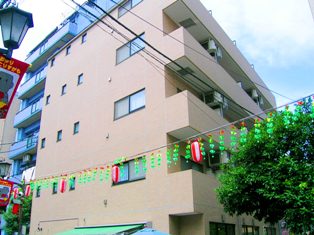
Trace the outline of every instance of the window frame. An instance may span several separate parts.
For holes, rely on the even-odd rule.
[[[50,67],[54,67],[55,63],[55,58],[52,58],[50,62]]]
[[[116,49],[116,65],[120,64],[121,63],[134,55],[135,55],[145,48],[145,41],[144,43],[141,39],[140,41],[144,44],[143,47],[139,47],[135,45],[137,48],[138,49],[133,52],[132,49],[133,48],[134,48],[134,41],[135,41],[140,38],[142,38],[144,40],[145,33],[143,33],[129,41],[120,47]],[[124,58],[120,60],[118,58],[118,52],[125,48],[126,46],[128,49],[128,55]],[[133,46],[132,48],[132,44]]]
[[[71,54],[71,45],[70,45],[66,47],[66,56],[70,54]]]
[[[82,73],[78,75],[77,80],[77,86],[81,85],[83,82],[84,77],[84,73]]]
[[[80,123],[79,121],[78,121],[74,123],[73,128],[73,135],[75,135],[79,133]]]
[[[81,40],[81,44],[84,44],[87,40],[87,33],[84,33],[82,36]]]
[[[209,231],[211,235],[215,235],[219,234],[216,232],[219,230],[218,226],[223,226],[224,232],[226,235],[230,235],[228,232],[228,227],[233,229],[233,233],[232,235],[235,235],[236,234],[235,229],[235,224],[225,223],[220,222],[216,222],[210,221],[209,224]],[[212,233],[212,230],[215,230],[215,233]],[[213,228],[210,226],[215,226],[215,228]]]
[[[129,115],[140,110],[145,108],[146,106],[146,95],[145,88],[142,89],[118,100],[114,102],[114,120],[117,120],[124,117]],[[131,97],[143,91],[144,91],[144,105],[141,106],[135,109],[131,110]],[[128,109],[127,113],[122,115],[118,117],[116,117],[116,104],[123,101],[123,100],[128,99]]]
[[[118,18],[122,17],[124,15],[129,11],[142,2],[144,0],[140,0],[136,2],[138,3],[134,4],[134,0],[129,0],[127,1],[121,5],[118,9]],[[128,4],[130,4],[130,8],[124,7]]]
[[[37,186],[36,191],[36,198],[39,198],[41,195],[41,186]]]
[[[53,182],[52,185],[52,194],[57,194],[58,192],[58,182]]]
[[[71,177],[69,180],[69,191],[74,191],[76,187],[76,177]]]
[[[47,95],[46,97],[46,101],[45,105],[51,104],[50,103],[51,95]]]
[[[67,93],[66,88],[67,90],[67,84],[64,84],[61,89],[61,96],[65,95]]]
[[[57,142],[60,142],[62,139],[62,130],[59,130],[57,133]]]
[[[259,226],[249,225],[242,225],[241,235],[260,235]],[[248,228],[251,228],[252,229],[252,233],[250,233],[248,232]],[[257,233],[256,231],[257,228]]]
[[[41,149],[44,149],[46,144],[46,138],[42,138],[41,141]]]
[[[126,179],[120,180],[116,183],[113,183],[112,181],[112,186],[114,186],[129,183],[138,181],[147,179],[146,178],[146,171],[143,170],[143,166],[142,168],[142,172],[143,176],[131,177],[131,174],[136,174],[135,172],[131,172],[130,168],[130,164],[131,162],[135,162],[135,159],[130,160],[122,163],[125,168],[127,165],[127,174]],[[142,157],[138,158],[137,158],[139,162],[142,162]],[[120,165],[119,168],[121,167]],[[120,172],[121,174],[121,171]],[[120,179],[120,176],[119,177]]]

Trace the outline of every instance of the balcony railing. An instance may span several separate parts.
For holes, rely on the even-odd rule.
[[[26,154],[28,153],[32,153],[36,152],[37,145],[38,139],[38,132],[36,133],[34,133],[34,135],[23,140],[15,143],[11,146],[9,154],[9,158],[13,160],[16,158],[21,157]]]
[[[51,54],[52,53],[56,50],[61,47],[67,42],[73,38],[77,33],[77,25],[73,22],[69,21],[55,30],[55,32],[53,32],[51,37],[44,43],[30,54],[26,60],[26,62],[32,64],[32,67],[29,69],[33,71],[39,68],[37,67],[39,66],[46,61]]]
[[[38,73],[34,76],[22,84],[21,85],[19,88],[19,99],[24,99],[32,96],[44,88],[44,83],[45,85],[44,79],[46,78],[47,72],[47,67],[46,67],[39,73]]]
[[[40,119],[41,112],[42,108],[43,99],[40,99],[38,102],[34,103],[26,108],[18,112],[15,117],[14,122],[14,126],[15,128],[19,128],[27,126],[36,121]]]

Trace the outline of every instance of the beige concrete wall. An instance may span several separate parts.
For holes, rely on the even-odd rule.
[[[140,52],[116,66],[116,51],[122,44],[103,31],[106,27],[100,23],[87,31],[87,41],[81,45],[80,37],[71,42],[71,53],[65,56],[65,50],[61,50],[55,57],[55,66],[48,69],[45,92],[45,96],[50,95],[51,103],[43,107],[39,140],[46,138],[46,148],[38,149],[36,177],[41,178],[73,173],[79,174],[82,170],[111,163],[119,157],[126,156],[128,160],[142,155],[147,151],[167,144],[176,138],[166,136],[170,132],[186,127],[198,132],[225,124],[225,120],[199,100],[195,91],[175,76],[156,69],[141,56],[151,60],[145,53]],[[180,171],[179,164],[168,170],[165,149],[161,148],[163,158],[161,167],[147,170],[146,179],[114,186],[109,182],[94,181],[84,184],[78,184],[75,190],[53,195],[51,188],[43,189],[40,198],[34,197],[31,222],[31,234],[51,234],[78,226],[132,223],[143,221],[152,222],[153,228],[176,235],[196,233],[208,235],[208,221],[221,219],[222,208],[216,203],[213,189],[218,184],[214,176],[199,173],[192,170]],[[145,32],[145,40],[172,55],[179,53],[183,55],[190,53],[181,45],[168,42],[167,36],[141,21],[129,13],[119,19],[138,34]],[[114,102],[145,87],[146,108],[114,121]],[[142,1],[133,11],[158,26],[172,29],[176,27],[162,14],[162,10],[170,1],[156,1]],[[229,78],[223,70],[213,67],[208,68],[198,57],[190,56],[193,61],[214,80],[221,77],[225,81],[220,85],[237,100],[257,111],[258,107],[238,90],[232,91],[237,87],[235,82],[228,84]],[[73,123],[80,121],[79,134],[73,135]],[[83,83],[77,87],[77,76],[84,73]],[[63,130],[61,142],[55,141],[59,130]],[[67,84],[67,93],[61,96],[61,87]],[[197,46],[190,36],[185,36],[192,45]],[[187,90],[176,94],[176,88]],[[117,11],[113,11],[113,16],[117,17]],[[131,38],[133,36],[119,28]],[[185,34],[184,30],[180,29],[181,35]],[[121,40],[117,34],[112,33]]]

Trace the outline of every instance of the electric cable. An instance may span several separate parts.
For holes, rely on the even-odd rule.
[[[254,117],[256,115],[251,115],[251,116],[240,119],[231,123],[226,124],[203,132],[189,137],[182,140],[176,141],[159,146],[155,148],[152,148],[130,156],[126,157],[122,157],[123,159],[132,160],[136,158],[137,157],[139,158],[143,156],[148,153],[157,151],[157,150],[161,151],[161,149],[166,148],[167,148],[174,145],[179,144],[182,142],[186,142],[190,140],[197,139],[197,138],[217,131],[236,124],[239,123],[243,122],[250,118]],[[84,169],[79,169],[75,170],[65,171],[61,174],[59,173],[56,177],[73,174],[86,171],[89,169],[90,170],[105,166],[106,165],[112,165],[116,164],[115,161],[110,161],[106,162],[102,162],[104,163],[94,165]],[[267,112],[271,112],[275,110],[280,109],[298,102],[299,100],[303,100],[314,96],[314,92],[313,94],[309,95],[280,106],[270,108],[264,111]],[[37,180],[45,179],[51,177],[55,176],[57,174],[50,174],[45,176],[38,179]],[[259,113],[263,115],[264,112]]]
[[[140,40],[147,45],[156,52],[165,58],[178,67],[183,71],[195,78],[200,82],[214,91],[220,92],[219,91],[211,86],[189,71],[188,71],[182,66],[175,61],[174,61],[169,57],[151,44],[142,38],[138,35],[132,30],[118,20],[116,19],[109,13],[103,9],[95,3],[89,0],[88,2],[98,8],[103,12],[105,16],[107,16],[115,22],[120,26],[127,30],[127,31]],[[231,102],[238,106],[247,112],[251,114],[253,114],[254,113],[234,101],[226,96],[225,97],[226,99]],[[75,3],[75,4],[83,9],[85,9],[86,12],[91,13],[83,7],[74,0],[71,1]],[[99,17],[95,16],[99,21],[103,22]],[[264,118],[260,117],[258,118],[262,119]]]
[[[221,65],[215,60],[214,60],[210,57],[207,56],[209,55],[205,55],[199,51],[195,49],[183,42],[178,39],[170,34],[166,32],[162,29],[155,25],[150,22],[132,11],[123,6],[125,5],[123,4],[115,2],[117,1],[111,0],[109,0],[116,4],[142,21],[166,35],[183,45],[187,47],[195,52],[200,55],[204,57],[212,62],[217,63],[215,64]],[[250,78],[245,77],[245,79],[254,84],[263,88],[280,96],[291,101],[292,101],[292,99],[275,91],[271,89],[266,86],[260,84],[249,79]],[[87,0],[89,1],[91,0]]]

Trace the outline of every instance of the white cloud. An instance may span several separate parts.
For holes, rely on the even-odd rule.
[[[202,2],[207,8],[212,10],[214,17],[232,39],[236,39],[237,44],[246,56],[253,61],[271,66],[289,66],[298,63],[310,63],[314,64],[313,60],[311,59],[314,52],[314,24],[309,5],[307,0],[210,0],[202,0]]]

